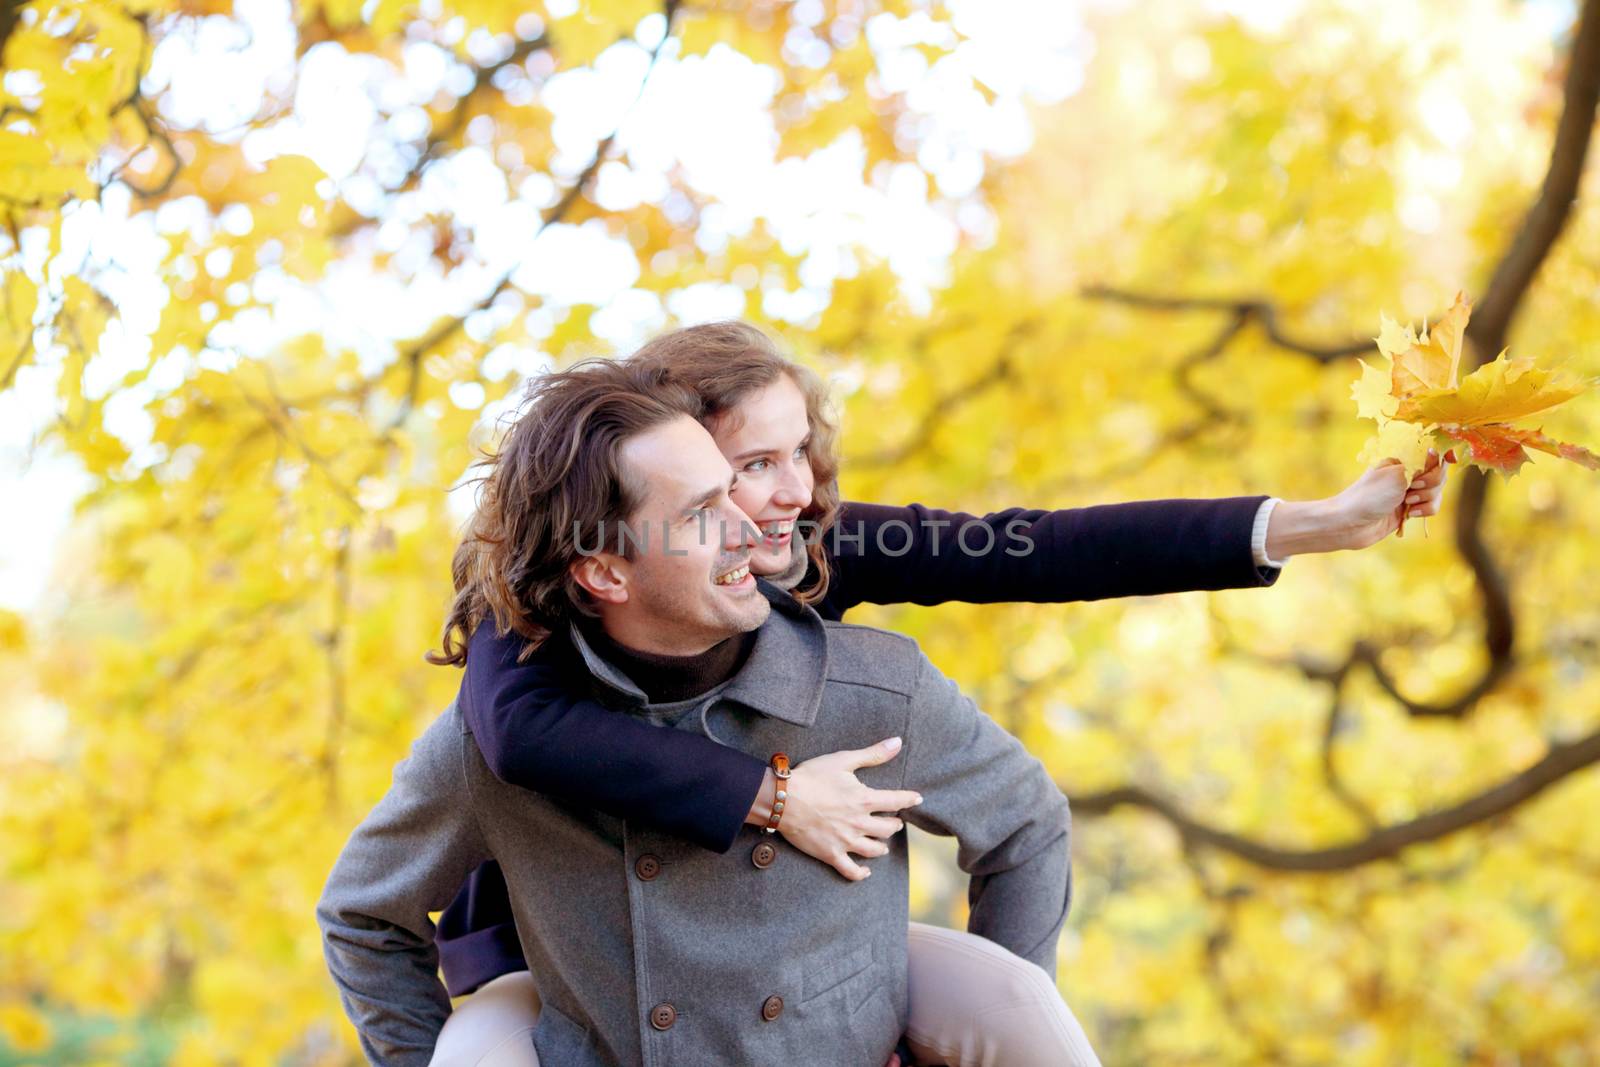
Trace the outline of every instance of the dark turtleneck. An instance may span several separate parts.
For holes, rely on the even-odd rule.
[[[650,703],[669,703],[689,699],[707,691],[731,677],[741,668],[754,644],[757,631],[735,634],[699,654],[684,656],[665,655],[629,648],[614,641],[597,625],[585,619],[580,625],[585,638],[600,656],[619,669],[643,691]]]

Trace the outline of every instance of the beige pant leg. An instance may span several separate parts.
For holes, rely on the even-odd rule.
[[[1101,1067],[1085,1034],[1044,969],[979,936],[919,923],[909,924],[909,999],[908,1044],[919,1064],[943,1064],[952,1067]]]
[[[539,1060],[532,1043],[532,1034],[537,1024],[541,1004],[532,975],[527,970],[497,977],[466,997],[453,1010],[438,1038],[430,1067],[539,1067]]]

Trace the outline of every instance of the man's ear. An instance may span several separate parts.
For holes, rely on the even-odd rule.
[[[628,601],[628,580],[630,576],[627,561],[611,553],[597,553],[592,555],[586,555],[571,564],[570,572],[575,581],[597,601],[602,603],[619,604]]]

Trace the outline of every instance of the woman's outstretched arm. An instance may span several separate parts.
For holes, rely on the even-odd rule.
[[[846,502],[834,526],[821,534],[834,568],[825,604],[839,613],[858,603],[1029,602],[1069,602],[1182,591],[1271,585],[1279,569],[1259,565],[1251,550],[1257,516],[1269,498],[1259,496],[1208,500],[1161,500],[1048,511],[1016,508],[979,516],[912,505],[891,506]]]
[[[1414,517],[1438,513],[1445,467],[1436,457],[1408,484],[1397,464],[1373,467],[1335,497],[1309,502],[1286,502],[1263,496],[1210,499],[1169,499],[1054,510],[1016,508],[980,516],[915,505],[891,506],[846,502],[832,528],[820,534],[835,569],[819,612],[835,617],[859,603],[1066,602],[1189,591],[1268,586],[1276,581],[1283,559],[1291,555],[1367,547],[1396,530],[1399,508],[1409,506]]]

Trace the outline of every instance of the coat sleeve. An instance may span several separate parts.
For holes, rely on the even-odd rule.
[[[765,778],[766,764],[758,758],[694,733],[652,725],[587,698],[569,663],[578,654],[566,637],[551,636],[522,663],[517,660],[525,640],[517,634],[497,635],[491,623],[480,624],[470,639],[460,704],[489,769],[504,782],[633,820],[716,852],[727,852],[737,837]]]
[[[335,864],[316,909],[326,960],[346,1013],[358,1030],[361,1046],[370,1062],[385,1067],[427,1067],[451,1004],[438,976],[434,925],[428,915],[445,907],[472,869],[490,857],[473,814],[462,763],[463,739],[460,717],[453,707],[433,723],[395,770],[391,789],[351,836]]]
[[[1257,567],[1251,547],[1252,527],[1265,496],[1211,499],[1170,499],[1055,510],[1013,508],[980,516],[929,508],[922,505],[891,506],[846,502],[832,527],[820,535],[834,570],[826,600],[836,615],[859,603],[1064,602],[1187,591],[1273,585],[1280,569]]]
[[[958,838],[958,865],[970,876],[968,929],[1056,974],[1056,945],[1070,905],[1070,817],[1067,801],[1039,761],[1017,740],[986,715],[918,650],[917,678],[911,697],[904,752],[904,788],[920,791],[925,801],[900,813],[906,821],[929,832]]]

